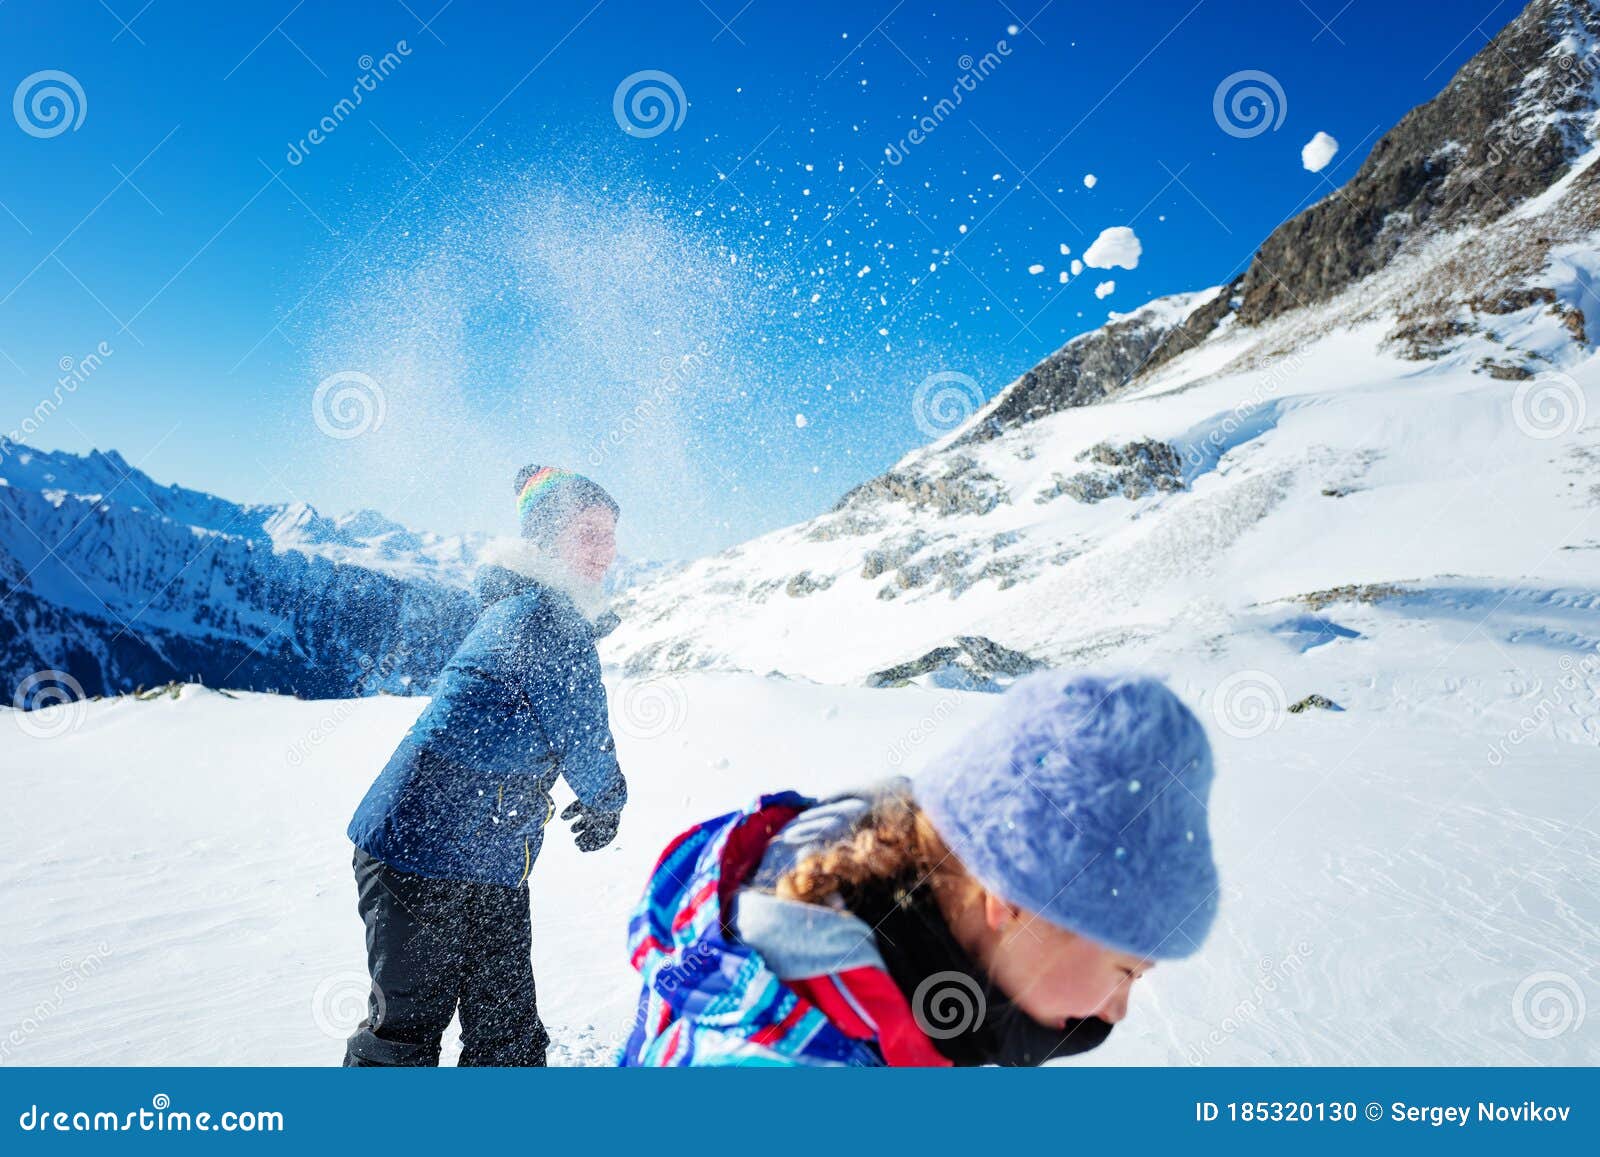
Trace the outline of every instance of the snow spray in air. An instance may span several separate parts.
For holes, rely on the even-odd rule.
[[[760,273],[708,231],[686,228],[646,195],[619,196],[600,188],[573,189],[529,178],[498,183],[469,196],[440,195],[416,220],[379,229],[337,292],[322,302],[318,331],[310,341],[313,381],[340,377],[345,395],[330,392],[325,405],[346,405],[345,424],[365,423],[358,436],[320,440],[361,500],[404,519],[413,511],[442,530],[509,530],[509,479],[527,462],[555,462],[592,475],[619,497],[624,509],[623,546],[645,553],[683,546],[682,530],[709,521],[705,501],[725,467],[726,426],[751,387],[746,350],[763,287]]]

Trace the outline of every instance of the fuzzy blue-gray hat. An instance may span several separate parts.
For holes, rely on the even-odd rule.
[[[914,781],[913,794],[954,854],[977,880],[1001,898],[1101,944],[1150,959],[1175,959],[1193,954],[1205,939],[1217,910],[1218,880],[1208,828],[1207,801],[1214,772],[1210,746],[1199,721],[1171,690],[1154,678],[1130,675],[1100,676],[1047,671],[1018,682],[1007,694],[998,712]]]

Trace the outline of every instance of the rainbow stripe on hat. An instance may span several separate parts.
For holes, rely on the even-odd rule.
[[[538,502],[559,487],[563,480],[575,477],[572,473],[556,467],[547,466],[537,469],[525,482],[518,496],[517,505],[519,519],[524,519]]]

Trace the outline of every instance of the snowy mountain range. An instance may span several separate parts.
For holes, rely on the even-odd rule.
[[[1587,0],[1535,0],[1432,99],[1383,136],[1352,180],[1274,230],[1243,274],[1217,288],[1160,299],[1069,342],[946,435],[845,496],[832,511],[711,557],[628,594],[602,654],[634,676],[699,669],[783,672],[827,682],[994,684],[1037,663],[1152,662],[1254,633],[1310,646],[1370,631],[1399,647],[1414,627],[1480,612],[1495,637],[1576,648],[1600,644],[1600,301],[1592,286],[1600,270],[1600,18]]]
[[[409,689],[427,683],[469,626],[477,603],[465,591],[485,542],[481,536],[442,537],[414,532],[370,510],[331,520],[304,503],[244,506],[180,486],[160,486],[113,451],[82,456],[12,445],[0,465],[0,549],[0,662],[12,687],[37,671],[61,672],[77,681],[86,695],[107,694],[176,680],[324,697]]]

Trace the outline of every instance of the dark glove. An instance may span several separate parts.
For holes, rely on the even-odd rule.
[[[572,830],[578,849],[583,852],[592,852],[607,846],[616,836],[620,821],[620,811],[601,811],[589,808],[579,800],[575,800],[561,812],[560,820],[565,821],[575,820]]]

